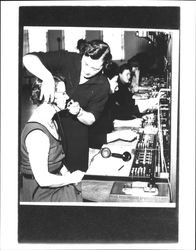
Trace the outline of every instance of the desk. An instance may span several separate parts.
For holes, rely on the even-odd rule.
[[[106,181],[88,180],[83,180],[82,183],[82,194],[84,199],[91,201],[104,202],[108,201],[111,190],[114,182],[112,181]]]
[[[150,171],[154,171],[153,168],[158,163],[158,152],[155,138],[147,133],[147,135],[142,134],[142,138],[136,137],[135,141],[130,142],[119,140],[102,146],[104,147],[108,147],[112,153],[123,154],[126,150],[132,155],[131,159],[127,161],[122,161],[124,159],[112,157],[106,158],[102,157],[100,150],[90,150],[89,159],[89,166],[84,179],[82,182],[82,190],[83,198],[90,201],[99,202],[118,202],[131,203],[140,204],[140,206],[159,206],[156,204],[164,204],[164,206],[172,206],[170,194],[170,186],[167,179],[161,180],[160,176],[156,181],[154,187],[152,179],[151,182],[152,188],[149,187],[150,179]],[[136,149],[138,142],[143,143],[141,147]],[[145,166],[145,172],[141,172],[138,170],[144,169]],[[138,161],[136,164],[135,157],[137,156],[136,160]],[[136,171],[134,173],[134,167]]]
[[[126,184],[131,182],[123,181],[118,181],[98,180],[83,180],[82,183],[82,190],[83,198],[90,201],[99,202],[137,202],[164,203],[169,203],[170,201],[169,195],[169,191],[167,183],[157,183],[158,190],[159,190],[157,195],[148,195],[140,193],[139,195],[132,195],[119,192],[118,188],[115,190],[115,187],[121,187]]]
[[[129,176],[131,169],[132,164],[134,157],[134,150],[135,150],[138,139],[137,139],[132,142],[121,141],[121,140],[117,141],[107,144],[103,145],[102,148],[106,147],[110,149],[112,153],[117,153],[122,154],[126,151],[130,153],[131,154],[131,158],[130,160],[126,162],[119,158],[112,157],[112,156],[108,158],[103,158],[100,153],[100,150],[96,150],[92,149],[89,150],[89,167],[86,173],[88,175],[92,175],[113,176]]]

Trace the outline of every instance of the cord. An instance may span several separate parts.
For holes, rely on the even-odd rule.
[[[62,138],[61,137],[61,141],[65,141],[65,136],[64,131],[62,126],[60,117],[59,113],[61,110],[56,103],[52,103],[53,105],[54,110],[55,108],[55,113],[52,119],[52,120],[56,120],[58,127],[58,131]],[[58,111],[56,108],[56,107],[60,109]]]
[[[116,139],[112,141],[108,142],[108,144],[118,141],[131,142],[135,141],[137,138],[137,136],[135,137],[131,140],[127,140],[119,138]]]
[[[170,203],[173,199],[173,195],[172,193],[171,182],[169,180],[169,178],[167,178],[169,191],[170,199]]]
[[[89,167],[94,160],[97,155],[100,154],[101,150],[99,150],[91,159],[89,165]]]
[[[161,161],[162,165],[161,163],[162,166],[165,170],[165,172],[169,172],[167,170],[164,154],[164,150],[163,141],[163,133],[161,125],[160,114],[160,96],[159,98],[158,113],[158,123],[159,139],[160,143],[161,155]],[[159,93],[163,91],[161,88],[159,91]],[[164,91],[168,91],[168,89],[164,89]]]

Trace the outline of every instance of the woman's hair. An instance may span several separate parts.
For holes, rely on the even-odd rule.
[[[33,105],[37,105],[38,106],[44,102],[44,98],[40,99],[42,100],[39,99],[40,97],[41,92],[42,80],[40,80],[40,79],[36,77],[32,85],[31,94],[30,99]],[[63,80],[65,79],[60,76],[54,76],[55,84],[56,86],[58,82],[63,81],[65,81]]]
[[[110,79],[112,79],[114,76],[118,75],[119,71],[119,67],[118,64],[113,61],[111,61],[111,62],[108,66],[108,67],[104,69],[104,75]]]
[[[84,54],[85,48],[85,46],[87,42],[85,39],[79,39],[77,43],[77,48],[81,54]]]
[[[35,78],[35,79],[32,85],[31,94],[30,99],[33,105],[39,105],[43,103],[44,99],[40,100],[39,97],[40,99],[41,88],[42,82],[39,78]]]
[[[83,50],[84,51],[83,54],[92,58],[93,59],[98,59],[102,57],[103,57],[103,63],[104,61],[103,67],[105,68],[109,67],[108,66],[111,62],[112,56],[111,54],[109,45],[101,40],[93,40],[89,42],[86,42],[84,47]]]
[[[122,64],[119,68],[119,73],[123,73],[124,70],[130,70],[131,72],[130,67],[127,63],[124,64]]]

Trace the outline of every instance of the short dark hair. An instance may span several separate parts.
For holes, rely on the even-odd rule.
[[[104,65],[102,66],[107,67],[109,63],[110,64],[112,57],[110,50],[110,49],[109,45],[101,40],[93,40],[89,42],[86,42],[84,49],[84,55],[87,56],[91,57],[93,59],[98,59],[102,57],[103,56]]]
[[[108,67],[104,69],[104,75],[110,79],[111,79],[115,76],[118,75],[119,69],[119,67],[117,63],[113,61],[112,60],[110,64],[108,64]]]
[[[125,70],[130,70],[131,72],[130,67],[127,63],[124,64],[122,64],[119,68],[119,73],[121,73]]]
[[[81,54],[83,54],[85,50],[85,46],[87,42],[85,39],[79,39],[77,43],[77,48]]]

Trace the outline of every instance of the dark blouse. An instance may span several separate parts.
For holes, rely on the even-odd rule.
[[[114,99],[110,102],[112,103],[113,117],[115,119],[124,120],[128,120],[141,117],[142,115],[139,110],[137,105],[135,105],[135,100],[133,99],[133,95],[126,84],[122,84],[119,78],[118,80],[118,85],[119,89],[113,94],[111,98]]]
[[[89,136],[89,147],[94,148],[101,148],[103,144],[107,143],[107,133],[113,132],[111,131],[115,128],[113,128],[113,122],[115,119],[124,120],[130,120],[132,119],[141,117],[142,115],[139,111],[138,107],[139,106],[135,105],[135,101],[132,94],[129,90],[127,85],[123,85],[118,78],[118,85],[119,89],[115,93],[110,95],[103,112],[99,119],[91,126],[90,125]]]
[[[96,119],[98,118],[102,111],[104,107],[105,102],[107,101],[110,87],[107,78],[100,73],[97,75],[91,78],[85,83],[79,85],[81,68],[81,61],[82,57],[80,54],[71,52],[63,51],[54,51],[50,52],[41,52],[35,53],[37,52],[31,53],[33,54],[39,57],[39,58],[47,69],[54,75],[61,75],[65,79],[66,87],[67,94],[75,101],[79,102],[81,107],[86,111],[93,113]]]
[[[91,112],[95,117],[97,120],[104,108],[104,106],[108,98],[110,87],[107,78],[103,76],[101,72],[95,76],[89,79],[86,83],[79,85],[80,76],[81,68],[81,61],[82,57],[80,54],[64,51],[45,52],[31,53],[39,57],[42,62],[49,71],[54,75],[61,75],[65,79],[67,94],[75,101],[79,102],[80,106],[86,111]],[[86,171],[88,167],[88,126],[78,121],[76,117],[70,114],[66,111],[60,112],[60,124],[58,119],[57,122],[59,125],[63,142],[63,147],[66,155],[65,162],[66,166],[71,172],[80,169],[78,170]]]

